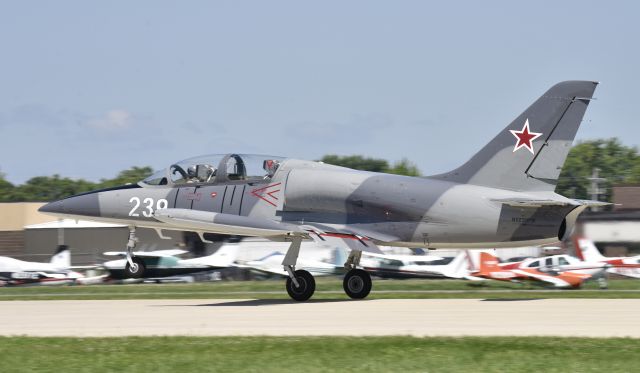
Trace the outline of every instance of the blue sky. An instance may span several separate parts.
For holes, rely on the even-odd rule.
[[[34,176],[55,174],[92,180],[113,177],[119,171],[134,165],[162,168],[178,160],[201,154],[231,152],[273,154],[313,160],[327,153],[360,154],[392,160],[408,157],[425,175],[445,171],[465,161],[550,86],[561,80],[582,79],[601,81],[577,138],[620,137],[626,145],[637,145],[640,138],[638,95],[640,56],[640,7],[637,2],[555,1],[528,2],[326,1],[313,3],[296,1],[63,1],[3,2],[0,9],[0,168],[13,183],[21,183]]]

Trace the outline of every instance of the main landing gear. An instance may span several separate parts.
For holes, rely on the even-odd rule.
[[[305,301],[311,298],[315,291],[316,286],[314,277],[307,270],[295,270],[302,238],[300,237],[293,237],[292,242],[284,258],[282,263],[289,276],[286,281],[286,288],[287,292],[292,299],[298,301]],[[344,266],[348,270],[343,282],[343,287],[346,294],[353,299],[362,299],[369,295],[372,288],[372,283],[370,275],[364,270],[356,268],[359,264],[361,252],[353,250]]]
[[[135,247],[137,242],[137,238],[135,234],[135,226],[129,226],[129,237],[127,245],[126,260],[127,262],[125,266],[125,275],[130,278],[141,278],[143,275],[146,269],[144,261],[141,258],[134,256],[132,251]]]
[[[362,252],[353,250],[350,254],[345,264],[345,267],[348,271],[343,280],[343,288],[346,294],[353,299],[362,299],[368,296],[372,288],[372,283],[371,278],[368,272],[362,269],[356,268],[359,264]]]
[[[282,263],[289,276],[286,282],[286,288],[287,292],[292,299],[298,301],[306,301],[315,293],[315,279],[307,270],[295,270],[302,239],[302,237],[293,236],[291,244]]]

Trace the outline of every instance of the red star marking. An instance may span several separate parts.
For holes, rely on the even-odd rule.
[[[542,135],[542,133],[530,132],[528,119],[527,119],[521,131],[509,130],[517,140],[516,144],[515,144],[513,152],[515,152],[519,149],[523,147],[527,148],[534,155],[533,145],[533,141]]]
[[[272,184],[265,187],[255,189],[251,190],[251,194],[259,198],[275,207],[278,200],[278,197],[274,195],[280,191],[280,187],[281,183],[275,183],[277,184]]]

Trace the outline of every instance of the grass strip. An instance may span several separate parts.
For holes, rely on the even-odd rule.
[[[287,372],[292,371],[317,372],[338,371],[361,372],[501,372],[509,371],[530,372],[538,371],[553,372],[593,372],[598,371],[617,372],[636,371],[640,363],[640,340],[621,338],[605,339],[583,338],[507,337],[416,338],[412,337],[139,337],[117,338],[60,338],[0,337],[0,372],[59,372],[63,371],[84,372],[245,372]]]

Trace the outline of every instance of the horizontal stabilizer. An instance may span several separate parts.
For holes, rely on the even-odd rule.
[[[537,208],[545,206],[575,206],[598,207],[610,205],[612,203],[590,200],[580,200],[576,199],[564,201],[563,200],[543,199],[512,198],[508,198],[504,199],[492,199],[491,201],[514,207],[530,207]]]
[[[532,199],[517,198],[513,199],[492,199],[491,201],[514,207],[534,207],[536,208],[546,206],[567,206],[572,204],[568,202],[548,199]],[[578,205],[578,203],[575,204]]]
[[[599,201],[591,200],[584,200],[574,199],[574,201],[580,205],[590,207],[600,207],[612,205],[612,203]]]

